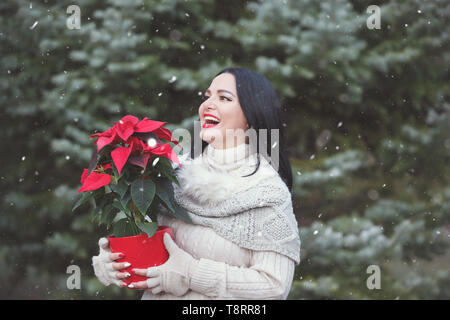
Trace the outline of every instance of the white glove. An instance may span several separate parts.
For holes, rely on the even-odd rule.
[[[164,243],[166,248],[169,253],[169,259],[162,265],[145,269],[132,269],[136,274],[149,277],[149,279],[145,281],[137,282],[130,284],[128,287],[142,289],[151,289],[152,294],[157,294],[161,292],[166,292],[178,296],[183,296],[190,289],[190,280],[198,265],[199,261],[182,249],[178,247],[169,234],[165,232],[164,237]]]
[[[130,266],[128,262],[118,263],[112,262],[125,256],[121,253],[111,253],[109,247],[109,243],[107,239],[103,237],[99,239],[99,256],[92,256],[92,263],[94,270],[95,275],[96,275],[100,282],[107,286],[108,286],[112,283],[118,286],[126,287],[125,282],[119,280],[130,276],[130,274],[125,272],[126,273],[116,272],[119,270],[126,268]]]

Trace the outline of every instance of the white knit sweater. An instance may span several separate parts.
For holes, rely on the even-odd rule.
[[[286,299],[289,293],[293,279],[295,267],[295,261],[285,255],[271,251],[258,251],[242,248],[218,235],[213,229],[205,226],[195,225],[161,214],[158,218],[158,224],[170,226],[173,230],[175,241],[178,246],[199,260],[199,265],[191,280],[191,289],[182,298],[163,292],[154,296],[149,290],[144,293],[142,299],[162,300],[175,299]],[[209,145],[203,155],[207,158],[210,169],[231,174],[245,171],[254,167],[249,159],[251,152],[247,144],[243,143],[234,148],[222,149],[214,149]],[[204,190],[203,196],[207,195],[208,190]]]

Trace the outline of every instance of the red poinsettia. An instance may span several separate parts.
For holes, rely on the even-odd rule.
[[[111,128],[101,133],[92,134],[89,138],[98,138],[94,143],[98,153],[106,146],[111,145],[116,147],[109,153],[120,177],[123,168],[128,161],[131,164],[139,166],[145,169],[148,163],[152,159],[152,155],[162,156],[167,158],[181,166],[175,153],[169,143],[163,143],[161,139],[169,141],[179,145],[178,141],[172,138],[171,132],[167,129],[163,127],[167,122],[151,120],[146,117],[140,120],[137,117],[130,115],[125,116]],[[82,176],[83,187],[77,192],[95,190],[110,183],[111,176],[98,171],[97,169],[89,173],[88,169],[84,169]],[[110,163],[108,168],[103,167],[103,171],[112,168]]]
[[[170,131],[163,126],[167,123],[146,118],[139,120],[136,116],[126,115],[105,132],[92,134],[89,138],[97,138],[94,142],[95,146],[88,169],[84,169],[81,178],[82,185],[78,192],[84,192],[74,205],[73,211],[91,198],[95,204],[94,219],[100,224],[106,224],[108,228],[114,225],[113,232],[116,237],[139,235],[144,232],[149,238],[156,232],[158,224],[147,220],[155,221],[156,217],[150,207],[154,200],[158,203],[154,206],[163,205],[177,217],[192,223],[186,210],[175,202],[172,182],[179,183],[168,160],[181,165],[169,142],[172,142],[181,147],[177,141],[173,139]],[[154,160],[150,169],[148,163],[154,157],[161,157],[158,165]]]
[[[151,120],[146,117],[140,121],[137,117],[130,115],[125,116],[111,128],[102,133],[97,133],[90,136],[90,138],[98,137],[98,139],[95,143],[97,146],[97,152],[107,145],[114,144],[121,142],[127,142],[130,136],[136,133],[143,133],[154,132],[158,136],[163,139],[173,142],[178,145],[177,141],[173,139],[169,130],[162,127],[167,123],[165,122]]]
[[[97,190],[98,189],[109,184],[111,179],[111,174],[102,173],[109,169],[113,169],[111,163],[103,165],[98,165],[96,169],[89,174],[88,169],[84,169],[81,178],[82,187],[78,190],[78,194],[80,192]]]
[[[122,168],[130,158],[130,163],[137,165],[145,169],[149,160],[151,161],[152,155],[163,156],[180,165],[177,156],[171,147],[169,143],[162,144],[159,139],[149,138],[150,141],[144,141],[136,137],[130,137],[128,141],[128,147],[119,147],[111,152],[111,156],[120,176]]]

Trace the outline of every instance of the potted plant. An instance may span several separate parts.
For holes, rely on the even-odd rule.
[[[83,170],[81,177],[82,186],[77,193],[83,193],[73,207],[72,212],[87,201],[93,202],[92,220],[100,225],[106,225],[107,230],[112,230],[112,235],[108,237],[111,252],[121,252],[125,254],[126,261],[131,263],[131,268],[145,268],[162,264],[169,258],[163,242],[163,235],[166,231],[173,237],[172,230],[165,226],[158,226],[156,222],[156,213],[163,205],[169,213],[187,222],[192,223],[186,211],[174,201],[172,182],[179,184],[175,176],[172,162],[181,165],[170,143],[179,144],[172,136],[170,130],[164,128],[165,122],[157,121],[146,118],[139,120],[136,116],[126,115],[105,132],[92,134],[89,138],[95,138],[93,154],[88,168]],[[124,280],[127,284],[146,279],[126,269],[131,275],[128,279]]]

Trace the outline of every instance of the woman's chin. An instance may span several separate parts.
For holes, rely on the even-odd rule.
[[[200,132],[200,138],[204,141],[208,143],[211,143],[216,140],[217,142],[217,137],[221,136],[221,131],[219,130],[214,127],[212,128],[203,128]]]

